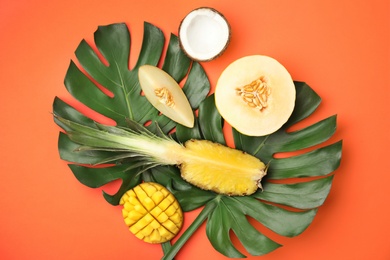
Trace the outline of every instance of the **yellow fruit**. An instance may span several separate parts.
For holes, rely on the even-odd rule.
[[[258,159],[241,151],[224,146],[219,144],[204,140],[190,140],[185,143],[186,150],[184,160],[181,166],[181,174],[182,178],[196,186],[206,190],[212,190],[218,193],[229,195],[249,195],[255,192],[261,185],[260,181],[266,173],[266,165]]]
[[[138,74],[140,85],[146,97],[150,103],[164,115],[176,122],[181,124],[187,127],[192,128],[194,124],[194,114],[190,104],[186,96],[181,88],[178,84],[169,74],[155,66],[148,65],[144,65],[139,68]]]
[[[174,196],[163,186],[157,183],[149,182],[145,182],[126,192],[121,199],[119,204],[123,206],[122,213],[125,223],[136,237],[149,243],[163,243],[172,239],[181,229],[183,222],[183,214],[180,205]]]
[[[144,162],[149,167],[154,167],[160,165],[176,165],[180,170],[183,179],[200,188],[228,195],[249,195],[255,192],[257,188],[261,188],[261,179],[266,175],[267,167],[261,160],[251,155],[239,150],[205,140],[190,140],[183,144],[177,142],[167,136],[158,136],[145,129],[139,132],[120,128],[98,125],[101,130],[81,125],[64,119],[57,118],[74,131],[67,134],[72,141],[86,145],[94,144],[100,147],[129,151],[135,156]],[[123,204],[131,219],[125,221],[130,225],[139,220],[139,216],[145,216],[145,212],[152,214],[154,210],[163,210],[167,216],[171,217],[172,195],[159,202],[159,209],[155,209],[155,195],[151,195],[147,188],[142,191],[137,192],[138,188],[129,192],[129,196],[133,193],[137,194],[128,198],[131,205]],[[141,207],[142,207],[133,212],[131,208]],[[166,217],[162,214],[161,219]],[[136,228],[140,228],[137,224]]]
[[[230,64],[222,73],[217,82],[215,93],[215,100],[216,106],[221,115],[230,125],[243,134],[253,136],[261,136],[270,134],[278,130],[288,119],[292,114],[295,104],[296,91],[294,83],[288,71],[277,61],[271,57],[258,55],[244,57],[237,60]]]

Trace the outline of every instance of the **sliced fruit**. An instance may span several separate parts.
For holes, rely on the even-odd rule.
[[[135,130],[128,130],[111,126],[104,126],[98,123],[98,129],[92,128],[58,117],[57,119],[72,130],[67,133],[69,138],[73,141],[92,149],[130,151],[132,158],[136,158],[147,167],[154,167],[160,165],[175,165],[179,167],[183,179],[200,188],[213,191],[221,194],[242,196],[254,193],[257,189],[262,187],[261,181],[267,170],[266,165],[257,158],[251,155],[239,150],[206,140],[189,140],[184,145],[177,142],[167,136],[159,136],[155,135],[142,126],[134,122]],[[137,197],[144,197],[142,209],[136,213],[131,213],[138,216],[145,211],[151,213],[153,210],[153,198],[137,193]],[[165,212],[169,216],[171,211]],[[161,206],[166,204],[162,201]],[[144,189],[146,194],[148,189]],[[141,170],[145,170],[142,166]]]
[[[220,114],[230,125],[243,134],[251,136],[262,136],[270,134],[278,130],[288,119],[292,114],[295,104],[296,93],[294,83],[289,73],[284,66],[271,57],[258,55],[244,57],[237,60],[230,64],[222,73],[217,82],[215,93],[215,98],[216,106]]]
[[[266,174],[266,165],[258,159],[244,152],[224,146],[220,144],[205,140],[190,140],[185,143],[186,153],[180,168],[182,178],[196,186],[206,190],[212,190],[218,193],[229,195],[249,195],[255,192],[259,187],[262,188],[260,181]]]
[[[221,55],[228,45],[230,41],[230,27],[227,21],[223,15],[215,9],[206,7],[202,7],[191,11],[182,21],[179,27],[179,39],[181,47],[188,56],[194,60],[201,61],[209,61]]]
[[[181,229],[183,222],[183,214],[180,205],[174,196],[163,186],[157,183],[149,182],[140,184],[127,192],[121,197],[120,204],[123,206],[122,213],[125,223],[136,237],[149,243],[163,243],[172,239]]]
[[[194,124],[194,114],[190,104],[186,96],[179,85],[169,74],[157,67],[149,65],[144,65],[139,68],[138,74],[141,87],[146,97],[150,103],[164,115],[176,122],[181,124],[187,127],[192,128]]]

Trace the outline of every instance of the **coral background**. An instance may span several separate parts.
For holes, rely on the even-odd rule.
[[[386,0],[347,0],[341,1],[275,0],[198,0],[194,1],[164,0],[135,1],[129,0],[94,1],[84,0],[51,1],[47,0],[0,0],[0,81],[1,85],[0,104],[0,192],[0,258],[4,260],[38,259],[159,259],[162,255],[161,246],[146,244],[138,240],[125,228],[119,208],[107,204],[101,195],[101,189],[90,189],[80,184],[74,177],[64,161],[60,161],[57,150],[58,127],[52,121],[52,102],[55,96],[71,102],[75,102],[65,89],[63,81],[70,59],[75,58],[74,51],[83,37],[91,42],[96,26],[119,22],[128,23],[132,38],[132,64],[137,56],[142,38],[143,22],[148,21],[163,29],[165,34],[176,33],[181,20],[190,10],[202,6],[214,7],[225,15],[232,27],[232,40],[226,52],[216,60],[203,64],[213,86],[224,68],[237,58],[252,54],[264,54],[276,58],[289,70],[295,80],[307,82],[322,98],[323,102],[309,121],[313,122],[338,113],[338,130],[329,142],[344,139],[342,164],[338,169],[328,198],[307,230],[297,238],[279,238],[284,247],[264,256],[247,258],[268,260],[281,259],[390,259],[390,250],[388,242],[390,201],[389,188],[390,178],[387,154],[389,145],[390,55],[390,2]],[[215,251],[208,241],[203,226],[177,256],[177,260],[206,259],[221,260],[226,258]],[[186,213],[186,228],[199,212]]]

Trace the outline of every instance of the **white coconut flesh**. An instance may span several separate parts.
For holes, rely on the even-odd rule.
[[[270,57],[259,55],[254,55],[241,58],[230,64],[222,73],[217,83],[215,93],[215,98],[216,106],[223,118],[233,127],[238,131],[246,135],[255,136],[262,136],[270,134],[276,131],[286,123],[293,111],[295,104],[296,93],[294,83],[288,71],[277,61]],[[256,88],[249,85],[260,80],[261,88],[258,83]],[[257,96],[263,96],[262,105],[257,100]]]
[[[217,57],[226,49],[230,39],[230,26],[224,17],[217,11],[211,8],[200,8],[192,11],[182,21],[179,28],[179,38],[181,46],[186,54],[195,60],[202,61],[207,61]]]

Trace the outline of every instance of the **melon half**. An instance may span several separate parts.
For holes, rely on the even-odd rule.
[[[234,128],[241,133],[250,136],[262,136],[270,134],[278,130],[285,124],[291,115],[295,106],[296,92],[293,80],[286,68],[275,59],[267,56],[258,55],[244,57],[237,60],[230,64],[222,73],[217,82],[215,93],[215,101],[217,109],[223,118]]]

